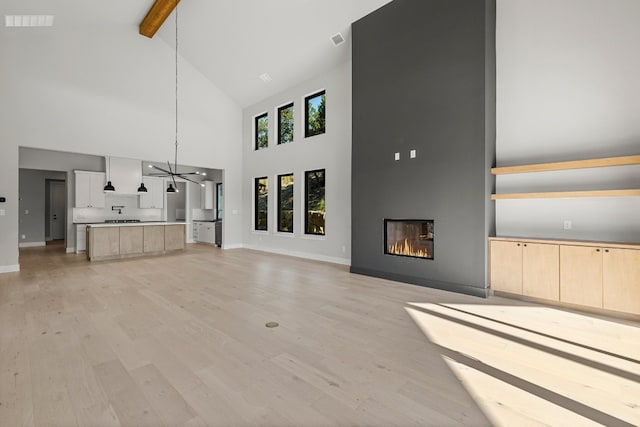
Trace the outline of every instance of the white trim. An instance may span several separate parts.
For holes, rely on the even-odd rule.
[[[39,247],[46,246],[46,242],[42,241],[44,242],[29,242],[19,243],[19,248],[34,247]]]
[[[16,265],[12,265],[0,266],[0,273],[4,273],[19,272],[20,270],[20,265],[18,264]]]
[[[275,248],[266,247],[255,245],[248,244],[250,245],[244,245],[244,248],[254,250],[265,252],[273,253],[300,258],[332,263],[337,264],[350,266],[351,262],[350,258],[341,258],[322,255],[308,253],[295,251],[291,251]]]
[[[75,247],[67,247],[66,249],[66,253],[68,254],[72,253],[76,253]],[[84,249],[83,251],[79,251],[81,252],[85,252]]]
[[[222,248],[223,250],[234,249],[240,249],[246,247],[242,244],[224,244]]]

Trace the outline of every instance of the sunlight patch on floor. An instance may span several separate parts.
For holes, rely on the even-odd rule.
[[[409,303],[405,309],[429,340],[440,347],[441,353],[449,366],[493,423],[498,426],[549,425],[563,426],[602,425],[640,425],[640,348],[640,328],[584,315],[542,307],[493,306]]]

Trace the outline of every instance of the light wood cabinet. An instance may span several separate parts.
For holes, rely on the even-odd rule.
[[[515,241],[492,241],[490,247],[491,278],[490,281],[493,290],[517,294],[522,294],[522,243]]]
[[[165,248],[165,231],[164,233],[165,226],[161,225],[155,226],[144,226],[143,239],[143,250],[145,253],[154,252],[162,252]]]
[[[165,245],[164,250],[176,250],[185,248],[185,229],[184,225],[168,225],[164,227],[164,232],[165,234],[164,239]]]
[[[77,208],[104,208],[105,204],[104,188],[105,182],[105,173],[101,172],[79,171],[74,171],[75,183],[75,201],[74,206]]]
[[[558,245],[548,244],[540,244],[522,241],[492,241],[490,248],[490,258],[491,262],[490,279],[492,289],[496,291],[557,301],[559,297],[559,262],[558,255],[559,249]]]
[[[147,189],[147,193],[141,193],[139,203],[140,208],[149,208],[162,209],[164,206],[164,195],[165,197],[164,179],[156,177],[143,176],[142,181]]]
[[[560,249],[560,259],[561,271],[560,269],[561,291],[560,300],[564,302],[592,307],[602,308],[602,282],[603,278],[602,259],[602,248],[564,245]]]
[[[640,314],[640,250],[635,250],[611,248],[604,248],[602,269],[603,267],[603,308],[624,312]]]
[[[490,278],[492,290],[503,293],[543,299],[572,305],[640,315],[640,245],[636,244],[546,240],[542,239],[521,239],[490,237]]]
[[[523,255],[522,260],[522,291],[523,295],[555,301],[559,300],[560,287],[559,268],[560,263],[559,258],[559,245],[553,244],[543,244],[527,242],[522,242]]]
[[[91,240],[89,243],[90,252],[88,257],[94,258],[118,256],[120,251],[120,227],[106,227],[104,228],[93,228],[93,232],[91,235]]]
[[[142,254],[143,250],[143,226],[135,227],[120,227],[120,255]]]

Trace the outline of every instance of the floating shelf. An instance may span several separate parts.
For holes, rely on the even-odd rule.
[[[614,157],[582,160],[546,163],[523,165],[516,166],[496,167],[491,169],[491,173],[495,175],[525,173],[551,171],[590,168],[636,165],[640,165],[640,155],[631,155],[633,156]]]
[[[519,193],[514,193],[492,194],[491,197],[492,200],[515,199],[551,198],[576,198],[599,197],[623,197],[640,196],[640,189],[624,189],[620,190],[601,190],[579,191],[551,192]]]

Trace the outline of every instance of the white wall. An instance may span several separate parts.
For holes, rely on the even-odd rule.
[[[638,23],[640,4],[637,0],[497,0],[497,166],[640,154],[640,27]],[[496,229],[498,235],[640,242],[640,197],[629,198],[509,200],[496,202]],[[640,167],[625,167],[499,176],[496,181],[498,192],[584,190],[595,189],[640,188]],[[563,230],[564,219],[572,220],[572,230]]]
[[[174,51],[159,38],[149,39],[137,34],[136,28],[124,26],[118,31],[96,27],[87,32],[80,27],[59,26],[53,33],[43,29],[17,31],[0,27],[0,57],[12,59],[0,61],[0,138],[2,142],[0,148],[0,195],[9,199],[0,209],[6,209],[6,215],[0,218],[0,270],[17,266],[18,225],[18,147],[32,147],[103,156],[108,155],[163,162],[173,158],[175,115],[175,68]],[[225,170],[226,206],[230,211],[225,220],[225,236],[228,244],[240,244],[242,238],[240,222],[241,198],[241,133],[242,113],[239,106],[187,63],[181,60],[180,73],[180,136],[179,163]]]
[[[351,63],[347,62],[326,74],[302,84],[245,109],[243,113],[243,229],[245,246],[250,248],[347,264],[350,262],[351,240]],[[324,168],[326,172],[326,236],[304,236],[304,171]],[[294,233],[277,233],[276,217],[277,203],[277,175],[294,172]],[[304,118],[304,97],[322,89],[326,89],[326,133],[309,138],[304,138],[303,126]],[[254,232],[253,207],[253,189],[254,177],[269,176],[269,213],[268,232]],[[277,107],[294,101],[294,142],[277,146],[276,129]],[[269,148],[254,151],[254,137],[253,128],[254,116],[269,111]]]

